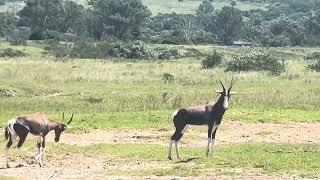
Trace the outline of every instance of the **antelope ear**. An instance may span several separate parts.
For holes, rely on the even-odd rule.
[[[233,95],[237,94],[237,92],[230,92],[229,95]]]
[[[223,93],[223,91],[215,90],[215,92],[219,94]]]

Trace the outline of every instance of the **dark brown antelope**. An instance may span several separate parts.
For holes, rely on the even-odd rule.
[[[47,115],[42,113],[36,113],[32,114],[25,115],[9,120],[5,129],[5,139],[8,140],[6,147],[6,164],[9,169],[9,149],[16,140],[17,136],[19,139],[17,146],[20,152],[21,159],[23,157],[21,148],[29,132],[30,133],[39,137],[39,140],[37,141],[38,153],[35,157],[35,159],[39,164],[41,168],[42,164],[42,156],[44,152],[45,148],[45,136],[53,129],[55,133],[55,139],[54,137],[55,143],[59,141],[61,133],[67,129],[73,118],[73,112],[70,119],[68,123],[66,124],[57,120],[49,119]],[[64,113],[63,118],[64,120]]]
[[[169,144],[168,159],[172,160],[171,152],[173,143],[175,143],[176,154],[178,159],[183,160],[180,156],[179,149],[179,141],[183,135],[189,125],[208,125],[208,141],[206,153],[208,157],[212,155],[212,150],[214,143],[217,129],[220,124],[222,119],[225,112],[229,106],[229,100],[231,96],[236,93],[231,91],[233,85],[233,81],[232,79],[230,87],[227,92],[222,82],[220,80],[223,90],[221,91],[216,91],[220,96],[217,102],[211,102],[201,105],[180,109],[173,113],[173,122],[176,129],[174,133],[171,138],[171,140]],[[211,143],[211,148],[209,147]]]

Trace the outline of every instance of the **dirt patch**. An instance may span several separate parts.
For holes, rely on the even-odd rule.
[[[36,164],[30,165],[23,163],[23,167],[6,169],[4,154],[0,159],[0,176],[15,176],[19,179],[291,179],[300,178],[287,175],[281,175],[276,177],[263,175],[258,172],[240,172],[241,176],[235,176],[191,177],[179,178],[172,176],[159,177],[157,176],[130,177],[124,173],[133,170],[159,168],[169,168],[174,165],[168,161],[145,162],[144,160],[133,162],[126,162],[120,159],[111,159],[107,157],[92,157],[81,153],[77,154],[68,153],[55,155],[46,152],[46,157],[44,160],[44,167],[40,168]],[[238,121],[224,121],[217,131],[216,140],[216,144],[242,143],[251,141],[258,142],[269,142],[278,143],[282,142],[295,143],[320,143],[320,123],[303,123],[281,124],[257,124],[245,123]],[[108,130],[98,130],[92,133],[80,134],[72,134],[64,133],[61,138],[62,143],[81,146],[104,143],[115,144],[137,143],[142,144],[157,144],[167,146],[174,129],[110,129]],[[182,146],[201,147],[206,146],[207,127],[190,126],[182,140]],[[50,133],[46,141],[54,141],[53,133]],[[110,172],[120,172],[120,176],[110,176]],[[10,164],[13,166],[19,165],[19,160]]]
[[[216,136],[216,144],[244,143],[252,141],[257,142],[280,143],[320,143],[320,123],[303,123],[281,124],[266,124],[260,123],[256,124],[252,123],[246,123],[238,121],[224,121],[218,129]],[[60,142],[69,144],[82,146],[86,145],[106,143],[111,144],[124,144],[128,143],[151,144],[167,145],[171,136],[174,132],[173,128],[169,130],[165,129],[112,129],[108,130],[98,130],[92,133],[78,134],[63,134]],[[181,140],[182,145],[199,147],[206,146],[207,140],[207,127],[203,126],[190,126]],[[54,141],[53,132],[48,136],[48,141]]]

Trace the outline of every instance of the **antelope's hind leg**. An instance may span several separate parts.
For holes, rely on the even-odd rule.
[[[24,143],[29,132],[29,130],[24,126],[19,124],[15,124],[14,127],[15,132],[16,132],[19,137],[19,141],[18,142],[17,147],[19,151],[20,157],[25,161],[26,159],[24,154],[22,150],[22,146]]]
[[[12,145],[14,140],[13,139],[11,133],[9,136],[9,139],[7,143],[5,148],[6,158],[6,167],[9,168],[10,168],[9,161],[9,149]]]
[[[180,155],[179,142],[185,131],[186,131],[187,125],[184,125],[184,126],[177,128],[176,129],[175,133],[172,135],[171,140],[169,146],[168,159],[171,160],[172,160],[171,151],[172,151],[172,147],[173,143],[175,143],[176,155],[179,160],[183,160]]]

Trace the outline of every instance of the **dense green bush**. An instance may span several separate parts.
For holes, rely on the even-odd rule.
[[[47,43],[48,44],[45,48],[45,54],[51,54],[57,58],[68,57],[74,58],[95,59],[101,59],[109,57],[123,58],[134,59],[150,59],[157,58],[154,51],[147,47],[145,43],[141,41],[137,41],[125,43],[117,43],[115,44],[106,42],[94,43],[77,42],[75,43],[60,43],[54,40],[48,40]]]
[[[119,43],[110,51],[109,55],[113,57],[119,57],[131,59],[151,59],[155,58],[155,55],[153,51],[149,48],[147,46],[144,42],[140,41],[132,41],[134,42],[124,43]]]
[[[158,56],[159,59],[176,59],[180,57],[180,55],[178,51],[179,50],[173,49],[168,50],[158,51],[159,55]]]
[[[216,67],[221,64],[222,60],[222,55],[216,51],[215,51],[211,54],[209,54],[204,57],[201,62],[201,65],[203,69],[207,69]]]
[[[6,48],[8,49],[0,49],[0,57],[22,57],[28,55],[24,52],[19,50],[15,50],[11,48]]]
[[[312,64],[307,66],[308,69],[318,72],[320,72],[320,60],[317,60],[316,62]]]
[[[278,75],[285,70],[284,62],[279,62],[279,60],[273,57],[268,53],[264,51],[260,50],[261,51],[251,51],[247,53],[237,56],[233,57],[233,59],[227,62],[226,65],[226,71],[269,71],[274,75]]]
[[[313,52],[315,53],[308,54],[306,58],[304,59],[311,60],[319,60],[320,58],[320,52]]]

